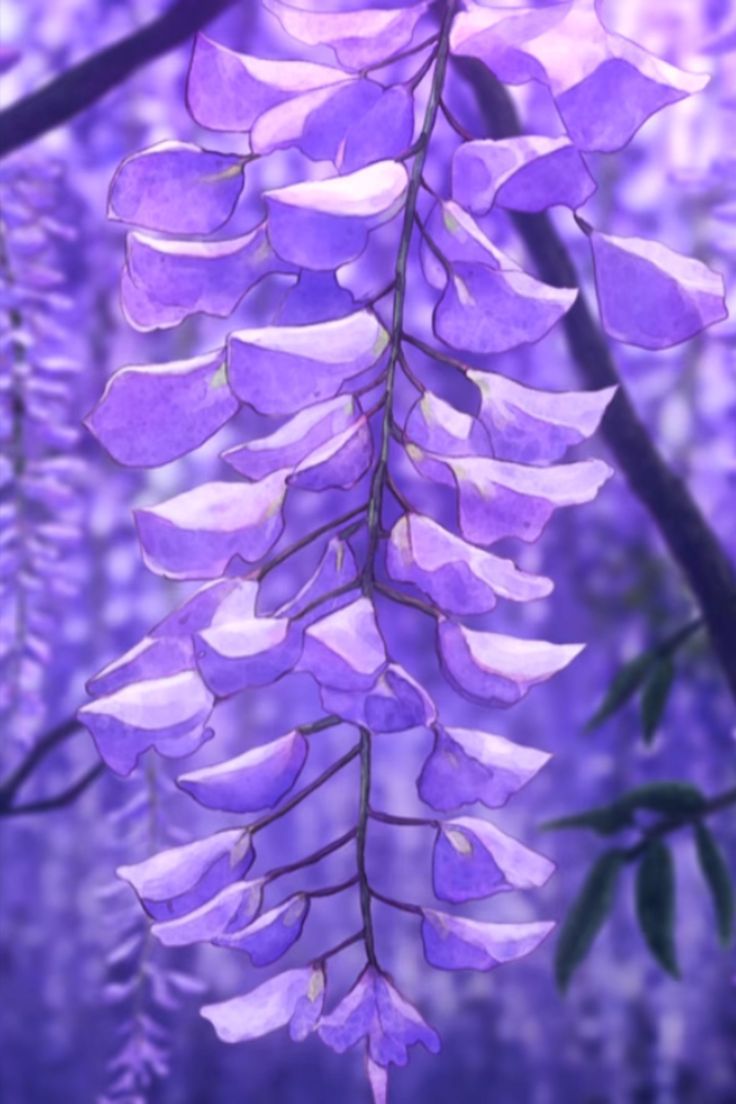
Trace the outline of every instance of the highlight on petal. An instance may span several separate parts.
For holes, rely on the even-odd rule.
[[[541,921],[521,923],[497,923],[467,919],[428,909],[423,909],[422,935],[426,958],[429,964],[437,968],[448,970],[472,969],[477,970],[490,970],[497,966],[526,956],[537,948],[554,927],[554,923]]]
[[[408,184],[406,168],[398,161],[384,161],[372,164],[351,173],[322,180],[308,180],[263,192],[268,212],[268,235],[274,250],[285,261],[305,269],[330,270],[357,258],[364,251],[369,231],[391,219],[400,209]]]
[[[412,442],[429,451],[443,455],[465,456],[486,455],[491,451],[491,442],[486,428],[480,420],[460,411],[428,389],[412,408],[406,422],[406,435]]]
[[[179,776],[176,783],[189,793],[202,805],[231,812],[256,812],[275,805],[293,786],[302,771],[308,752],[308,743],[300,731],[294,731],[281,738],[250,750],[232,759]]]
[[[477,730],[437,726],[434,731],[435,736],[433,749],[425,763],[417,783],[420,798],[435,809],[445,812],[465,804],[480,802],[491,808],[503,806],[511,796],[528,783],[550,759],[549,753],[514,743],[501,736]]]
[[[369,690],[387,663],[384,643],[378,628],[372,604],[368,598],[363,597],[311,624],[305,632],[303,653],[298,668],[309,672],[320,685],[353,692]]]
[[[468,369],[466,375],[480,390],[481,404],[478,420],[488,432],[494,457],[528,464],[545,463],[562,458],[568,450],[593,435],[597,430],[604,414],[616,392],[615,387],[585,392],[554,392],[535,390],[498,374]]]
[[[460,263],[483,266],[505,272],[521,272],[520,266],[514,259],[499,249],[471,215],[454,200],[435,203],[428,220],[428,231],[451,268]],[[424,241],[421,252],[422,265],[429,285],[440,290],[446,288],[448,283],[447,263],[443,265]]]
[[[346,12],[319,12],[307,11],[279,0],[264,0],[264,6],[273,13],[290,36],[309,46],[330,46],[342,67],[358,71],[382,61],[411,45],[416,25],[428,9],[428,2],[423,2],[388,10],[359,9]]]
[[[440,824],[433,853],[433,883],[436,896],[442,900],[457,903],[484,898],[500,892],[536,888],[544,885],[554,871],[554,864],[543,856],[532,851],[485,820],[473,817],[458,817]]]
[[[358,410],[357,403],[351,395],[345,395],[314,404],[297,414],[271,434],[232,448],[223,453],[222,458],[247,479],[257,480],[284,468],[294,468],[318,449],[355,423]]]
[[[232,215],[244,185],[244,162],[242,157],[204,150],[192,143],[165,141],[124,159],[111,183],[108,212],[109,217],[157,231],[188,234],[208,234],[220,228]]]
[[[136,232],[129,234],[127,241],[127,279],[124,304],[131,322],[139,329],[170,328],[197,312],[224,318],[231,314],[245,294],[269,273],[290,274],[294,269],[275,255],[268,242],[264,224],[237,238],[218,241],[189,241],[156,238]]]
[[[356,579],[358,572],[357,563],[348,543],[333,537],[329,542],[322,558],[315,572],[293,598],[289,599],[279,611],[280,617],[301,618],[303,612],[316,598],[340,587]],[[331,612],[328,602],[314,612],[313,619],[317,619],[327,612]]]
[[[466,539],[476,544],[489,545],[505,537],[513,536],[526,541],[533,541],[537,539],[557,508],[582,504],[593,500],[613,472],[602,460],[588,460],[567,464],[538,467],[479,457],[436,457],[409,444],[407,452],[413,464],[422,475],[437,482],[457,489],[461,533]]]
[[[131,683],[157,679],[195,669],[194,653],[191,639],[185,636],[156,638],[148,636],[112,662],[87,681],[86,688],[91,696],[97,697],[114,693]]]
[[[259,587],[256,580],[226,577],[205,584],[180,606],[162,620],[151,632],[153,638],[185,636],[189,637],[213,624],[240,618],[249,618],[254,616]]]
[[[302,893],[296,893],[274,908],[264,913],[248,926],[238,931],[226,932],[212,941],[217,945],[246,952],[253,966],[267,966],[283,956],[300,937],[309,911],[309,897]]]
[[[219,697],[225,697],[249,688],[265,686],[275,682],[295,666],[301,651],[301,628],[284,618],[253,617],[219,622],[197,634],[195,649],[200,672],[207,686]]]
[[[582,150],[612,152],[624,146],[653,113],[704,88],[710,78],[680,70],[618,34],[608,32],[598,17],[595,0],[578,0],[537,8],[526,6],[513,8],[485,7],[475,3],[455,17],[450,42],[453,54],[480,58],[502,83],[517,84],[533,80],[549,86],[571,140]]]
[[[301,1041],[313,1030],[321,1014],[324,1001],[325,985],[324,971],[318,965],[304,968],[289,970],[270,979],[248,993],[223,1002],[204,1006],[201,1010],[202,1016],[211,1022],[221,1041],[228,1043],[246,1042],[263,1036],[288,1024],[293,1041]]]
[[[502,706],[510,706],[524,697],[533,686],[546,680],[569,665],[583,651],[583,645],[560,645],[543,641],[522,639],[502,634],[476,631],[443,619],[438,627],[438,639],[441,661],[448,679],[463,694],[474,701]]]
[[[299,463],[288,479],[288,486],[316,492],[332,489],[350,489],[369,471],[373,458],[373,439],[367,418],[363,415],[355,420],[352,424],[321,445]]]
[[[169,462],[197,448],[227,422],[239,410],[239,402],[228,386],[224,349],[198,357],[159,365],[127,366],[116,372],[108,382],[101,399],[84,422],[115,460],[127,466],[155,467]]]
[[[348,78],[342,70],[310,62],[262,59],[239,53],[217,43],[200,33],[196,38],[187,84],[187,102],[193,118],[202,126],[212,130],[249,132],[260,117],[279,104],[314,90],[345,82]]]
[[[209,900],[193,910],[175,918],[154,923],[150,931],[165,947],[186,946],[194,943],[211,941],[229,930],[235,930],[252,922],[260,910],[263,896],[264,878],[253,881],[236,881],[223,889]]]
[[[388,335],[374,314],[368,311],[360,311],[336,320],[310,325],[270,327],[240,330],[230,336],[228,354],[229,381],[236,395],[260,413],[272,415],[292,415],[315,403],[335,397],[348,382],[376,364],[387,347]]]
[[[407,1047],[420,1043],[432,1053],[437,1053],[440,1045],[438,1036],[417,1011],[381,973],[368,965],[352,988],[330,1015],[323,1016],[318,1025],[318,1033],[323,1042],[338,1053],[342,1053],[364,1038],[368,1041],[369,1058],[379,1066],[385,1067],[392,1063],[402,1066],[408,1061]]]
[[[129,774],[145,751],[154,746],[162,756],[175,757],[189,755],[200,747],[213,733],[206,727],[215,701],[196,671],[183,671],[174,675],[133,683],[88,703],[79,710],[78,717],[90,731],[101,756],[112,770],[123,775]]]
[[[525,344],[536,343],[550,331],[572,306],[579,290],[551,287],[520,271],[495,270],[486,265],[460,262],[454,265],[452,277],[434,313],[434,333],[446,344],[458,350],[487,354],[501,354]]]
[[[590,237],[602,323],[609,336],[626,343],[649,349],[668,348],[688,340],[709,326],[728,317],[724,298],[725,292],[723,278],[697,259],[685,257],[658,242],[637,238],[622,238],[593,232]]]
[[[566,206],[574,210],[583,205],[597,188],[581,155],[569,139],[532,135],[523,135],[498,141],[482,140],[464,143],[454,152],[452,170],[453,198],[472,214],[485,214],[495,206],[521,212],[540,212],[559,205]]]
[[[524,573],[512,561],[474,547],[428,518],[417,514],[401,517],[391,532],[387,547],[387,567],[389,575],[398,581],[412,584],[425,593],[441,611],[458,615],[489,612],[494,608],[498,597],[519,601],[529,601],[549,595],[554,587],[549,579]]]
[[[222,574],[232,559],[237,555],[247,563],[254,563],[263,557],[278,539],[283,525],[281,510],[285,488],[283,473],[277,473],[254,484],[212,482],[178,495],[157,506],[134,511],[145,563],[155,573],[181,579],[214,578]]]
[[[388,664],[371,688],[361,693],[350,690],[339,690],[327,685],[321,687],[320,695],[323,707],[327,713],[337,715],[347,722],[365,726],[375,733],[406,731],[415,727],[432,725],[436,719],[436,710],[433,702],[423,687],[398,664]]]
[[[120,867],[117,872],[118,877],[130,884],[151,916],[158,921],[184,916],[209,901],[227,886],[240,881],[252,864],[255,857],[249,835],[240,828],[218,832],[203,839],[165,850],[137,864]]]

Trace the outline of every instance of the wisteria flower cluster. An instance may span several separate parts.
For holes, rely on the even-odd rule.
[[[111,185],[110,214],[139,228],[129,234],[122,292],[125,313],[141,331],[172,327],[197,314],[227,319],[254,288],[277,287],[260,325],[234,329],[220,347],[175,363],[124,367],[113,376],[87,424],[115,459],[124,465],[157,467],[195,450],[233,419],[247,417],[248,435],[221,455],[234,477],[210,482],[135,514],[143,556],[153,573],[203,585],[133,649],[90,681],[92,700],[80,713],[110,768],[127,775],[150,747],[167,757],[190,755],[212,737],[216,703],[307,676],[318,690],[320,708],[288,732],[223,762],[183,772],[177,783],[201,805],[236,817],[228,827],[120,870],[153,920],[153,934],[168,947],[207,942],[244,953],[254,966],[271,966],[300,940],[314,897],[353,892],[358,898],[361,928],[305,965],[289,968],[247,993],[202,1009],[224,1042],[241,1042],[287,1025],[294,1040],[313,1032],[339,1053],[362,1041],[374,1099],[386,1101],[388,1066],[404,1064],[414,1043],[437,1051],[440,1039],[383,968],[372,914],[377,901],[418,918],[427,963],[442,970],[487,970],[530,953],[550,931],[549,922],[497,923],[390,897],[377,889],[367,869],[371,825],[425,825],[433,831],[432,884],[438,901],[453,906],[546,883],[553,866],[465,805],[501,806],[536,774],[548,756],[489,732],[458,726],[401,660],[394,630],[398,611],[431,624],[441,670],[453,691],[485,707],[512,705],[574,660],[581,646],[518,638],[487,628],[498,599],[527,603],[550,594],[551,581],[523,570],[498,543],[536,541],[558,508],[591,502],[611,473],[600,459],[567,460],[567,452],[593,435],[614,393],[544,393],[506,377],[492,358],[542,340],[574,305],[577,291],[543,285],[490,237],[505,213],[581,207],[596,188],[585,154],[619,150],[653,112],[702,88],[705,79],[677,70],[602,26],[592,0],[534,6],[444,2],[318,13],[263,0],[296,58],[273,60],[241,54],[200,35],[194,48],[186,93],[191,114],[204,129],[241,134],[246,152],[221,153],[173,140],[127,158]],[[610,337],[654,350],[676,344],[724,317],[722,281],[703,265],[655,242],[607,235],[577,220],[590,242],[602,322]],[[453,58],[478,58],[501,82],[544,86],[558,115],[559,134],[495,141],[472,137],[452,114]],[[354,827],[297,863],[256,873],[260,834],[352,763],[359,765]],[[434,814],[419,819],[376,808],[372,789],[375,741],[417,728],[431,730],[435,744],[418,777],[418,795]],[[354,874],[340,884],[278,897],[277,882],[351,845],[355,850]],[[325,1007],[331,959],[355,944],[364,948],[364,965],[350,991]],[[341,756],[297,790],[321,732],[333,728],[355,737]],[[268,158],[287,180],[249,196],[246,180]],[[284,571],[303,565],[303,586],[284,594]],[[260,221],[240,233],[239,213],[257,203]],[[451,143],[451,172],[445,173],[436,152]],[[237,235],[212,238],[233,220]]]
[[[2,532],[2,568],[0,574],[0,717],[12,721],[13,739],[4,746],[6,764],[37,735],[45,716],[44,689],[65,609],[83,585],[86,465],[72,451],[80,436],[76,415],[75,390],[81,369],[74,341],[75,310],[66,285],[66,254],[76,234],[70,222],[73,207],[66,193],[60,164],[23,159],[4,168],[0,174],[0,432],[3,457],[0,472]]]

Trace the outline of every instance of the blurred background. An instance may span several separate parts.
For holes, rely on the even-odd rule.
[[[92,108],[0,161],[0,264],[3,394],[25,387],[25,416],[54,424],[53,463],[41,434],[27,430],[29,521],[2,581],[0,779],[8,780],[34,749],[85,701],[84,681],[142,636],[186,591],[145,572],[130,511],[222,474],[218,453],[238,430],[227,428],[195,456],[149,473],[117,468],[80,423],[121,364],[171,361],[209,348],[224,326],[192,319],[174,331],[137,333],[124,321],[118,300],[125,231],[106,217],[108,183],[123,156],[162,139],[204,140],[184,108],[189,41],[142,68]],[[3,1104],[58,1104],[123,1101],[169,1104],[319,1104],[367,1099],[359,1054],[338,1057],[311,1038],[296,1048],[279,1034],[246,1046],[224,1047],[198,1013],[199,1004],[251,988],[253,976],[230,951],[164,951],[146,937],[142,913],[114,870],[216,823],[173,785],[177,765],[150,755],[128,780],[99,775],[72,801],[19,816],[0,811],[0,1099]],[[439,1058],[416,1052],[407,1068],[392,1074],[394,1100],[504,1104],[728,1104],[736,1100],[733,954],[721,944],[689,830],[671,837],[677,868],[677,941],[682,978],[670,978],[649,954],[636,923],[629,870],[601,934],[563,996],[554,982],[555,934],[531,957],[490,975],[434,973],[424,964],[412,917],[379,916],[380,941],[394,974],[444,1039]],[[550,600],[499,615],[528,635],[588,642],[584,657],[513,710],[492,718],[493,730],[554,755],[544,772],[497,818],[502,827],[555,860],[559,871],[544,890],[478,912],[493,918],[564,918],[605,841],[590,831],[542,832],[542,822],[600,805],[645,782],[681,780],[711,796],[736,785],[733,702],[701,632],[693,634],[676,654],[676,676],[653,738],[644,741],[638,693],[592,732],[585,727],[624,665],[689,622],[696,613],[653,523],[618,471],[596,502],[581,510],[560,511],[524,563],[555,579]],[[678,66],[713,75],[707,90],[653,117],[621,154],[589,159],[600,186],[584,216],[608,233],[656,238],[722,272],[731,288],[736,257],[736,12],[730,0],[604,1],[607,23]],[[736,330],[727,322],[677,350],[655,355],[617,345],[614,358],[654,441],[691,489],[731,556],[736,552]],[[2,0],[2,41],[21,55],[0,79],[3,108],[165,9],[164,0]],[[97,757],[83,729],[58,742],[26,779],[18,803],[42,804],[93,769]],[[218,713],[217,757],[240,746],[242,732],[286,731],[298,704],[288,692],[266,702],[228,703]],[[429,850],[421,831],[405,833],[400,850],[377,830],[371,861],[411,897],[427,893]],[[581,387],[561,336],[554,335],[500,367],[526,382],[559,389]],[[428,746],[425,734],[387,743],[378,780],[386,806],[411,807],[414,780]],[[324,818],[348,817],[354,792],[347,776],[318,807],[305,810],[279,828],[274,847],[318,837]],[[236,49],[257,52],[266,34],[256,4],[239,3],[211,23],[207,33]],[[12,284],[30,255],[40,269],[22,319],[13,316]],[[592,282],[584,240],[562,216],[558,223],[587,286]],[[728,807],[709,822],[726,856],[735,855],[734,809]],[[24,363],[62,363],[53,380],[10,371],[21,347]],[[336,916],[318,910],[306,938],[323,941]],[[404,647],[421,656],[422,628],[407,620]],[[255,297],[240,306],[237,322],[258,317],[264,302]],[[527,121],[539,110],[531,93],[516,96]],[[209,148],[233,148],[227,137],[205,136]],[[480,720],[481,710],[467,706],[467,721]],[[5,497],[3,518],[19,505]],[[589,452],[606,457],[600,438]]]

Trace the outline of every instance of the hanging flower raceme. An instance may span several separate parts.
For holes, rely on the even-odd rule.
[[[264,5],[303,57],[275,62],[236,52],[201,36],[194,45],[187,99],[196,122],[215,131],[237,131],[248,152],[229,155],[171,141],[129,157],[112,183],[110,212],[131,224],[123,286],[124,309],[139,329],[170,328],[196,312],[227,318],[257,284],[274,279],[286,292],[260,325],[232,329],[218,348],[171,364],[127,366],[114,375],[87,424],[123,465],[160,466],[196,448],[244,411],[257,430],[221,455],[232,474],[136,513],[143,556],[154,573],[203,585],[134,649],[90,682],[95,699],[80,711],[107,763],[126,774],[149,747],[172,758],[191,754],[212,737],[216,703],[297,676],[313,680],[322,711],[225,761],[183,772],[178,785],[204,806],[243,818],[228,827],[120,870],[155,921],[152,932],[167,946],[205,941],[245,953],[254,966],[274,963],[300,940],[314,897],[352,891],[360,908],[360,929],[303,967],[290,968],[250,992],[202,1010],[223,1040],[237,1043],[287,1025],[296,1040],[313,1031],[338,1052],[362,1041],[375,1099],[386,1100],[388,1065],[405,1063],[410,1045],[438,1049],[438,1038],[383,968],[374,921],[375,902],[417,918],[427,962],[440,969],[490,969],[530,953],[551,929],[548,922],[500,923],[468,918],[383,894],[368,873],[370,825],[424,826],[433,832],[432,881],[438,900],[457,904],[544,885],[553,866],[484,818],[457,811],[470,803],[499,808],[543,767],[547,755],[440,716],[428,688],[404,666],[391,629],[397,615],[431,619],[440,668],[457,694],[483,705],[510,706],[575,660],[580,645],[526,639],[487,629],[485,618],[501,599],[524,603],[550,594],[552,582],[518,567],[500,540],[536,541],[557,509],[592,501],[611,472],[599,459],[568,460],[567,452],[593,435],[613,394],[545,393],[507,378],[491,358],[540,341],[573,306],[577,290],[547,287],[494,244],[482,219],[494,207],[538,212],[559,203],[577,209],[595,187],[580,151],[618,148],[651,112],[702,85],[602,28],[588,0],[514,12],[477,4],[418,5],[317,14],[271,0]],[[680,341],[719,316],[717,279],[667,250],[599,235],[593,240],[605,324],[624,340]],[[452,52],[480,57],[504,81],[540,80],[552,90],[568,134],[558,139],[455,143],[451,196],[441,196],[428,182],[441,129],[455,141],[444,118]],[[353,828],[299,863],[259,871],[259,839],[277,819],[308,800],[348,765],[359,770]],[[418,795],[437,815],[410,818],[374,806],[375,744],[381,733],[431,731],[435,743],[418,776]],[[206,239],[237,214],[252,163],[282,149],[300,151],[289,166],[321,162],[319,174],[271,184],[261,196],[261,221],[237,236]],[[279,878],[316,864],[350,843],[356,850],[353,876],[328,889],[276,893]],[[362,945],[365,964],[347,996],[330,993],[329,964],[334,954]],[[269,583],[318,545],[323,556],[296,594],[274,600]],[[304,785],[320,732],[356,733],[341,756]],[[627,296],[649,287],[634,316],[610,292],[615,267],[628,266]]]
[[[74,406],[76,377],[80,369],[75,354],[73,302],[67,294],[63,252],[75,235],[67,219],[70,204],[58,165],[20,162],[11,164],[0,173],[0,430],[3,458],[0,472],[2,559],[0,590],[0,712],[9,730],[9,743],[24,746],[33,739],[44,719],[43,689],[69,603],[82,587],[86,479],[84,462],[72,453],[78,436]]]

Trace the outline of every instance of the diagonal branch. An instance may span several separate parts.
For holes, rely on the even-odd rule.
[[[182,43],[233,4],[234,0],[177,0],[164,14],[138,31],[93,55],[28,96],[0,112],[0,158],[32,141],[89,108],[111,90],[125,81],[133,72]]]
[[[0,817],[6,816],[8,817],[52,811],[70,805],[83,793],[101,776],[105,769],[104,764],[98,763],[92,767],[75,782],[64,790],[51,797],[41,799],[14,806],[0,805]]]
[[[634,493],[646,507],[698,603],[716,656],[732,693],[736,698],[736,574],[733,564],[682,479],[666,463],[650,437],[622,383],[606,339],[598,325],[582,291],[563,321],[568,346],[579,374],[590,388],[619,387],[606,415],[601,431]],[[578,275],[564,244],[547,215],[514,214],[517,229],[536,264],[541,279],[556,287],[573,287],[579,284]],[[490,135],[497,139],[519,135],[522,131],[514,106],[506,90],[481,63],[473,59],[456,60],[456,68],[472,86]]]

